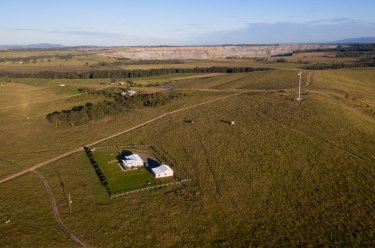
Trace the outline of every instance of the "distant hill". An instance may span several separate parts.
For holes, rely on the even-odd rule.
[[[366,44],[375,43],[375,37],[362,37],[360,38],[353,38],[345,39],[334,42],[332,43],[345,44]]]
[[[64,46],[60,44],[41,43],[40,43],[39,44],[35,44],[21,45],[0,45],[0,49],[2,50],[13,49],[44,49],[59,48],[63,48]]]

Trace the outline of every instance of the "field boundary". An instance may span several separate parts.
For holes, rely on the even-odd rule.
[[[180,184],[184,185],[183,184],[191,181],[191,179],[185,179],[174,182],[168,183],[153,186],[141,188],[136,190],[129,191],[117,194],[112,195],[110,198],[112,199],[118,197],[120,197],[135,193],[145,191],[161,188],[173,185]]]

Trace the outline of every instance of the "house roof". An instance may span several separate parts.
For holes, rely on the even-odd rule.
[[[132,154],[128,156],[124,156],[124,158],[127,164],[128,163],[143,162],[143,161],[138,154]]]
[[[160,166],[153,168],[150,169],[156,174],[164,173],[168,171],[172,171],[173,173],[173,171],[168,165],[162,164]]]

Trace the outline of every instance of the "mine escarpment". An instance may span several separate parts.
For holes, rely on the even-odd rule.
[[[291,53],[295,51],[317,49],[336,48],[338,45],[328,45],[310,44],[306,45],[300,44],[295,44],[291,45],[267,45],[225,46],[201,46],[179,47],[127,47],[115,52],[108,52],[102,55],[113,57],[125,58],[137,60],[152,60],[175,59],[211,59],[234,58],[258,58]]]

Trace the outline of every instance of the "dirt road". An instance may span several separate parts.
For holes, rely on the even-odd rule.
[[[159,116],[144,122],[138,125],[112,135],[101,139],[84,146],[90,147],[107,140],[114,138],[123,134],[127,133],[144,126],[156,121],[173,114],[184,111],[204,105],[212,103],[221,100],[242,94],[242,92],[239,93],[231,94],[211,100],[193,105],[191,106],[168,112]],[[21,176],[37,169],[41,167],[71,155],[78,152],[83,151],[83,147],[78,148],[40,163],[22,171],[9,176],[0,180],[0,184],[11,180]]]
[[[90,247],[84,243],[77,237],[69,231],[62,221],[62,220],[59,214],[55,198],[53,194],[52,190],[49,185],[47,180],[41,174],[36,171],[32,171],[40,178],[48,194],[48,196],[50,200],[53,214],[56,221],[60,229],[74,242],[78,245],[82,247]]]

